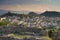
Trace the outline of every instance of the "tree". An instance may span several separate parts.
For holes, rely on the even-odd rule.
[[[53,37],[55,32],[56,32],[56,29],[50,29],[48,32],[48,36],[51,37]]]

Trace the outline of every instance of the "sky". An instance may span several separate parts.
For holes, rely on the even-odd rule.
[[[17,11],[31,11],[38,12],[51,11],[59,11],[60,13],[60,0],[0,0],[0,10],[4,10]]]

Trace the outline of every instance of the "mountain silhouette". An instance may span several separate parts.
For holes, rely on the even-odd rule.
[[[2,15],[0,15],[0,17],[7,17],[5,16],[9,17],[7,16],[13,16],[22,17],[27,15],[21,14],[20,14],[8,12],[9,13],[5,13]]]
[[[14,16],[25,17],[30,16],[31,17],[35,16],[40,16],[51,17],[60,17],[60,12],[52,11],[47,11],[43,13],[42,13],[39,15],[39,14],[34,12],[30,12],[26,15],[27,14],[21,14],[8,12],[9,13],[5,13],[2,15],[0,15],[0,17],[10,16]]]
[[[41,14],[40,15],[47,17],[60,17],[60,12],[52,11],[47,11]]]

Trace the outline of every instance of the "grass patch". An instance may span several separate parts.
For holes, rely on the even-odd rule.
[[[29,35],[23,35],[11,34],[6,35],[9,37],[19,38],[17,39],[22,39],[26,37],[32,37]]]
[[[47,36],[41,36],[43,37],[39,37],[42,38],[49,40],[53,40]]]

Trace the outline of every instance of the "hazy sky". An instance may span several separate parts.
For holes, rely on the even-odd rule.
[[[31,11],[38,12],[51,11],[60,11],[60,0],[0,0],[0,10],[6,10],[19,11],[23,11],[21,10],[26,11]]]

